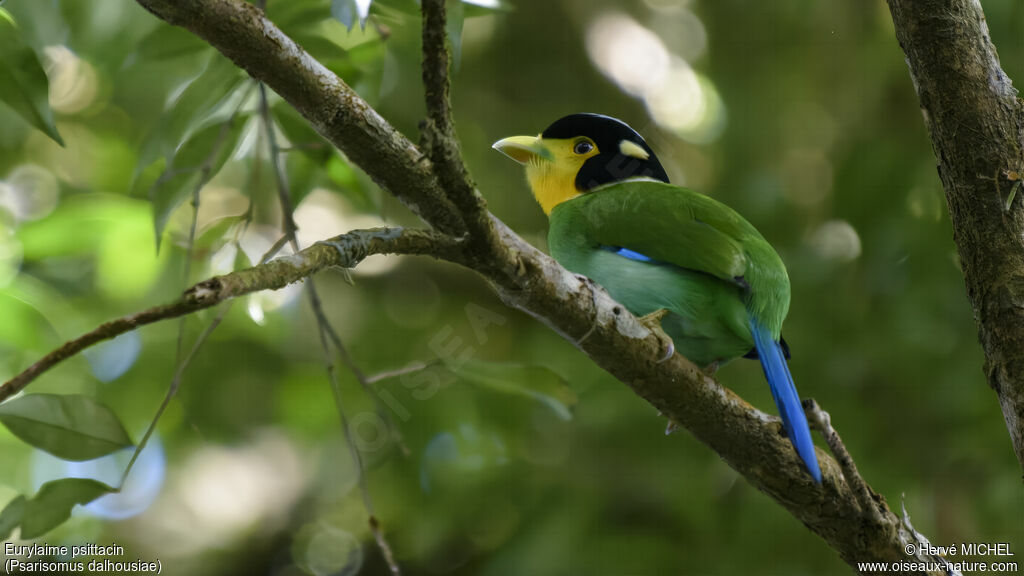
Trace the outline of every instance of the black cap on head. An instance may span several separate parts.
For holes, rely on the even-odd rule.
[[[598,186],[637,177],[646,177],[666,182],[670,180],[653,151],[639,134],[624,122],[608,116],[590,113],[580,113],[566,116],[552,123],[540,136],[546,139],[569,139],[582,136],[589,138],[595,143],[600,153],[588,159],[578,173],[575,182],[576,188],[581,191],[588,191]],[[621,144],[625,140],[642,148],[649,156],[645,159],[623,154]]]

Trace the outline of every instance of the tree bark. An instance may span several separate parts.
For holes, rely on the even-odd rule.
[[[988,382],[998,396],[1017,458],[1024,468],[1024,192],[1020,185],[1024,174],[1024,119],[1021,102],[1011,82],[1001,68],[979,0],[888,0],[898,39],[906,57],[937,160],[937,167],[945,192],[966,285],[986,359],[984,369]]]

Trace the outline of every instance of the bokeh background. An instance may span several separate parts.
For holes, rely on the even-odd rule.
[[[791,274],[793,298],[784,333],[794,352],[791,367],[800,391],[827,409],[866,479],[897,510],[903,501],[915,526],[935,543],[1009,542],[1018,556],[1024,546],[1024,491],[995,394],[988,388],[935,164],[910,79],[884,2],[520,0],[465,4],[452,99],[466,160],[492,211],[534,244],[545,247],[546,219],[528,194],[519,167],[489,148],[501,136],[536,133],[567,112],[598,111],[624,119],[648,138],[673,180],[724,201],[751,220],[780,252]],[[349,371],[339,366],[345,404],[364,461],[372,503],[400,562],[408,574],[849,574],[834,551],[685,432],[664,436],[664,419],[565,341],[526,315],[503,307],[474,274],[430,259],[372,257],[347,278],[336,270],[316,277],[327,310],[357,365],[369,375],[424,362],[426,370],[377,382],[374,395],[364,394]],[[280,212],[250,83],[202,45],[123,0],[6,2],[45,64],[63,149],[0,105],[0,379],[7,379],[64,340],[113,317],[171,300],[184,286],[191,180],[151,202],[165,154],[237,109],[242,121],[230,157],[202,193],[190,283],[256,260],[280,235]],[[165,574],[355,575],[387,573],[367,528],[367,514],[328,386],[313,317],[299,286],[238,300],[196,357],[123,495],[95,503],[41,540],[48,543],[115,542],[127,548],[125,558],[161,559]],[[419,76],[419,25],[412,0],[377,0],[365,30],[332,20],[329,0],[270,0],[268,14],[415,140],[424,111]],[[305,130],[293,112],[273,99],[303,245],[356,227],[415,223],[406,210]],[[137,440],[153,416],[173,375],[179,324],[172,321],[133,332],[68,361],[33,384],[29,391],[92,394],[114,409]],[[57,477],[88,474],[115,481],[129,454],[74,465],[34,450],[0,428],[0,505]],[[1024,9],[1018,1],[984,1],[992,38],[1009,76],[1024,80]],[[739,360],[720,371],[718,380],[767,412],[774,408],[757,363]],[[191,342],[218,313],[206,310],[184,322],[184,341]],[[390,431],[375,410],[375,395],[396,427]],[[153,222],[166,219],[157,252]]]

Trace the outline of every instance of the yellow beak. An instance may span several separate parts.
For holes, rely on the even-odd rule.
[[[492,147],[520,164],[528,164],[531,160],[536,159],[553,160],[554,156],[546,147],[539,136],[513,136],[495,142]]]

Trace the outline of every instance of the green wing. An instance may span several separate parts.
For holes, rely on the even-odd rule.
[[[747,275],[749,262],[745,244],[752,234],[760,239],[756,230],[732,209],[708,197],[680,187],[653,181],[629,181],[604,187],[565,203],[564,207],[575,212],[572,219],[585,228],[588,239],[601,245],[626,248],[662,262],[711,275],[730,282]]]

